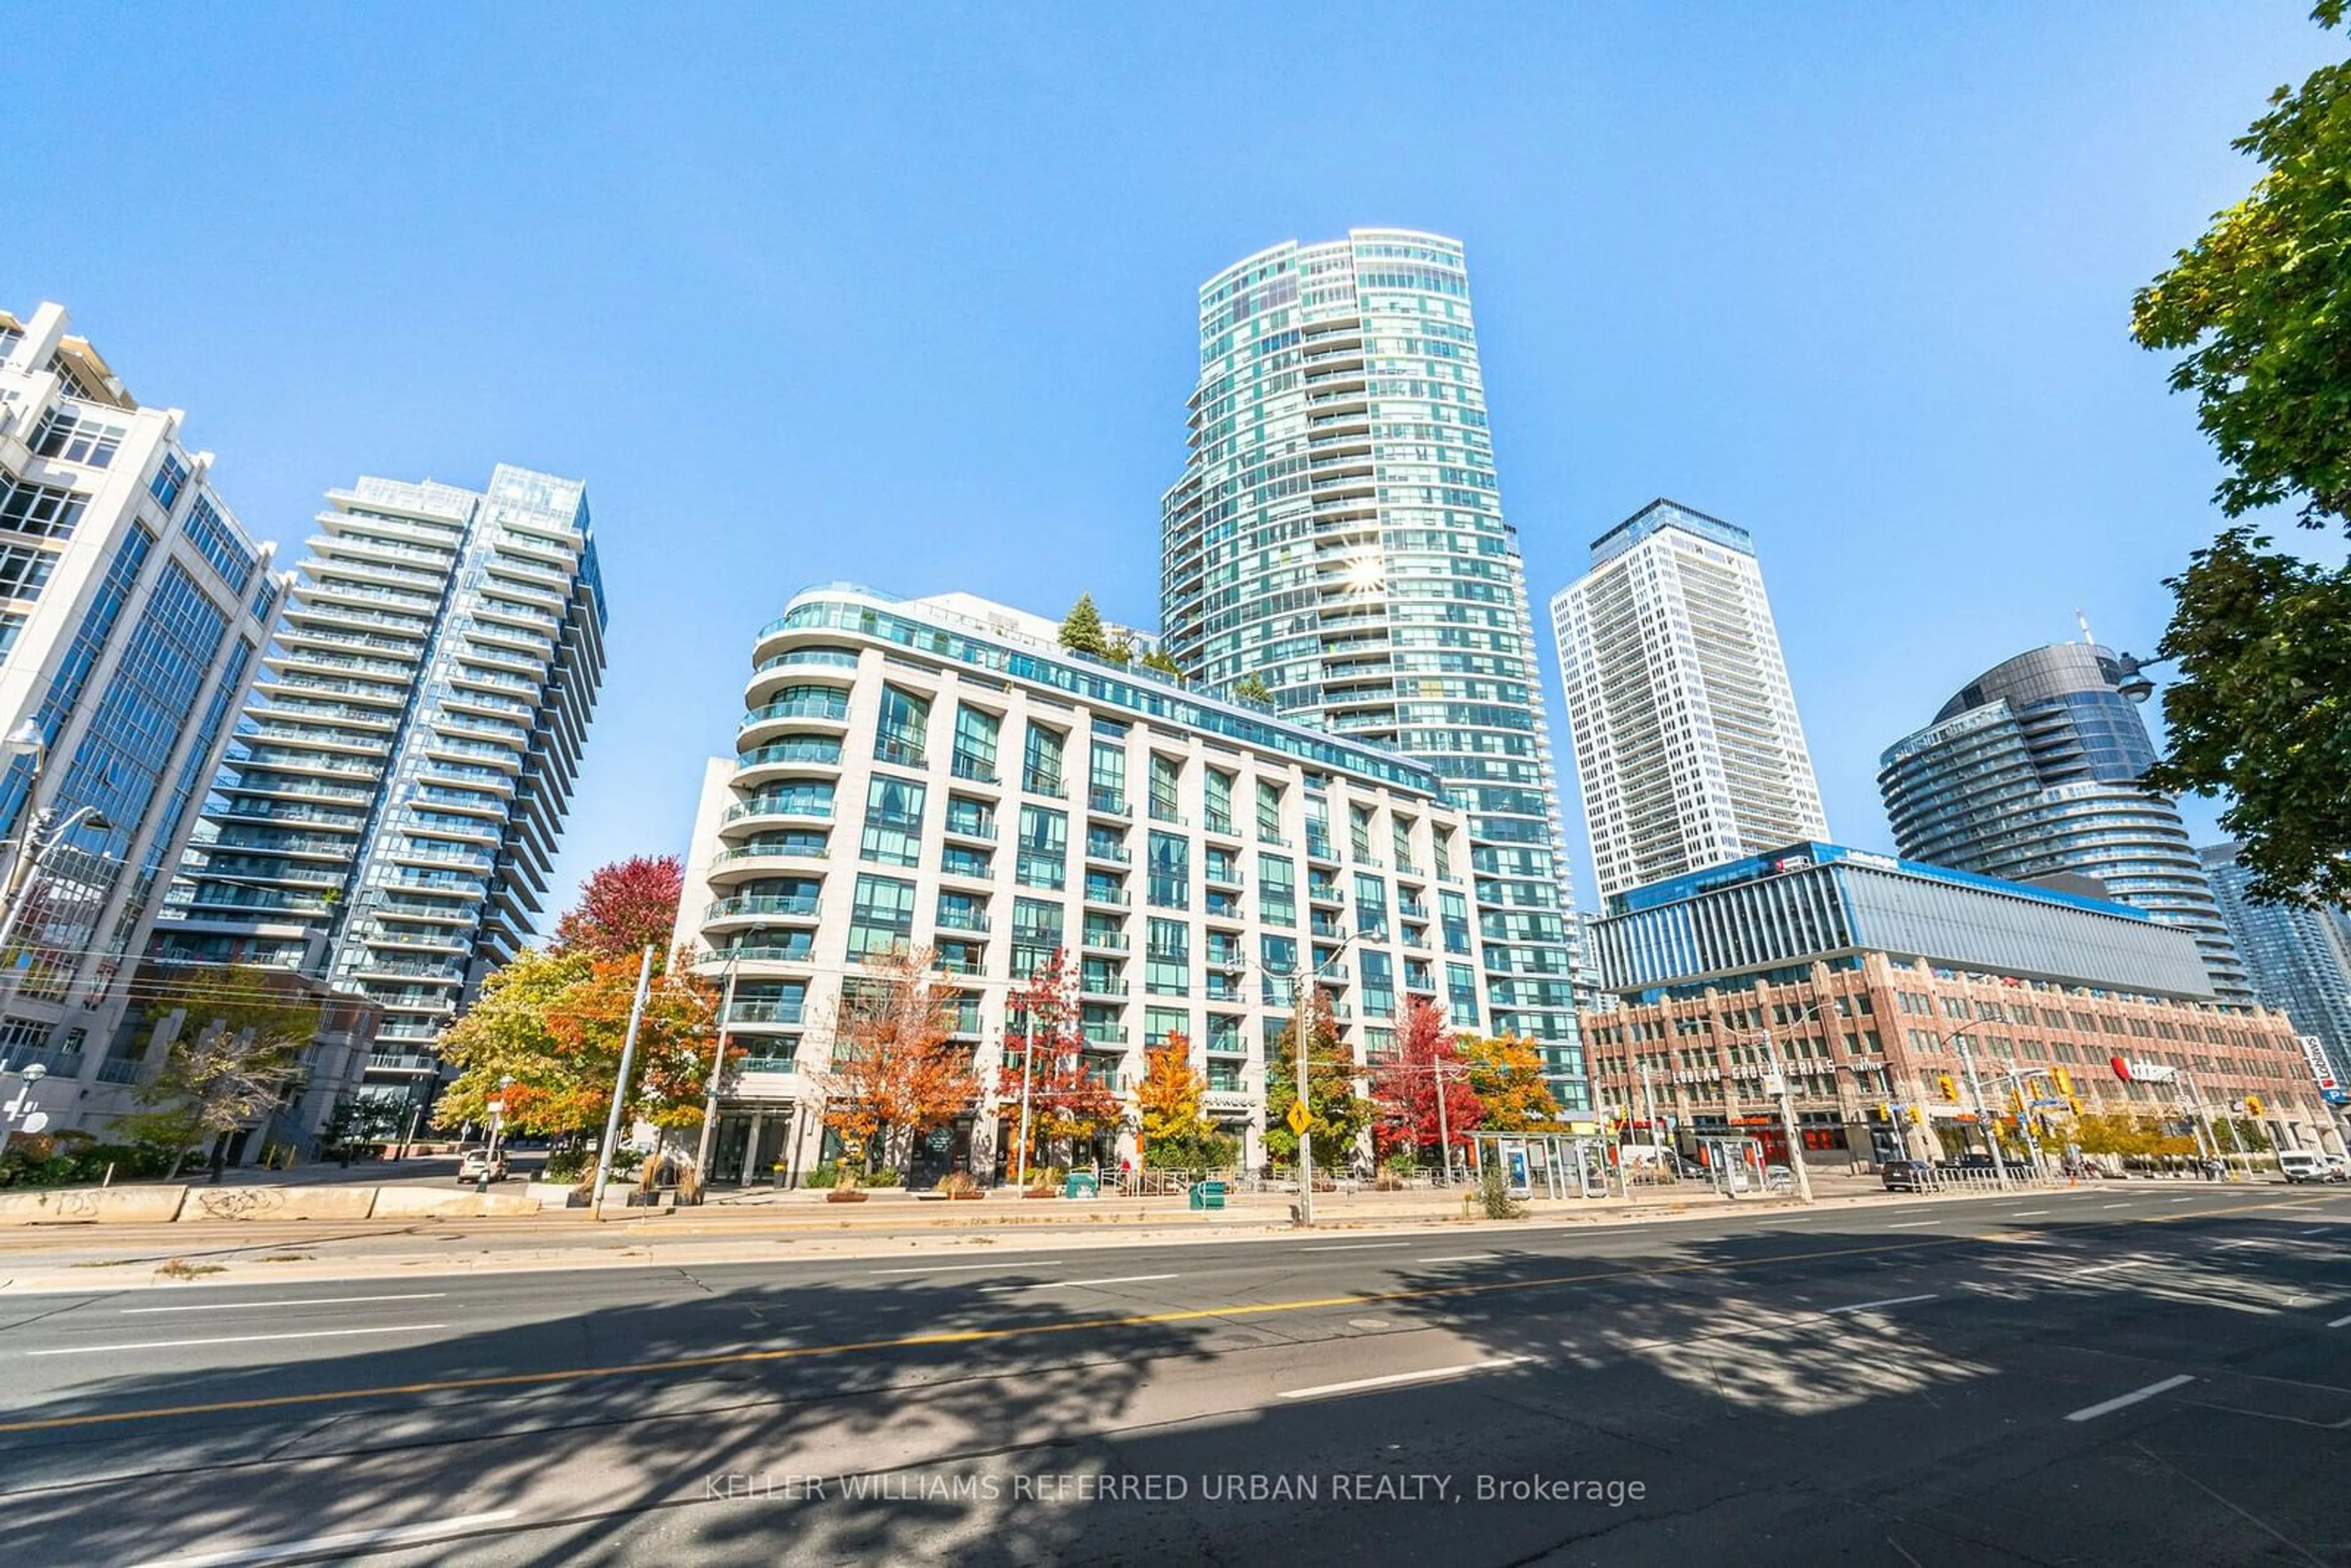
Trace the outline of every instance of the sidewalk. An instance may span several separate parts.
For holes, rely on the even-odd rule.
[[[175,1260],[217,1270],[177,1283],[246,1285],[455,1273],[486,1273],[984,1254],[995,1247],[1019,1253],[1226,1242],[1293,1234],[1290,1195],[1255,1195],[1221,1212],[1187,1211],[1181,1199],[945,1202],[904,1195],[857,1205],[829,1205],[812,1194],[782,1194],[764,1203],[658,1212],[611,1209],[601,1224],[583,1210],[555,1211],[529,1219],[485,1219],[356,1234],[351,1226],[220,1224],[11,1232],[0,1239],[0,1295],[99,1291],[171,1281],[156,1270]],[[1491,1239],[1513,1231],[1655,1224],[1802,1209],[1792,1197],[1723,1198],[1700,1191],[1677,1199],[1532,1200],[1526,1219],[1464,1218],[1458,1189],[1434,1193],[1317,1195],[1315,1234],[1413,1237],[1435,1228]],[[1873,1189],[1821,1196],[1812,1212],[1870,1206],[1887,1197]]]

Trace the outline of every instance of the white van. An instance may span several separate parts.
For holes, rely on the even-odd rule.
[[[2345,1171],[2337,1161],[2324,1154],[2311,1150],[2284,1150],[2278,1155],[2280,1170],[2289,1184],[2298,1184],[2309,1182],[2343,1182],[2346,1178]]]

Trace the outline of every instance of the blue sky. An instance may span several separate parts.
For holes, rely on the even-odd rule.
[[[2229,144],[2273,89],[2343,51],[2294,5],[1033,6],[990,5],[399,7],[37,8],[16,14],[0,159],[18,174],[0,258],[0,305],[61,299],[143,400],[183,407],[246,526],[298,549],[321,492],[362,472],[477,485],[503,460],[587,479],[612,609],[611,666],[558,876],[566,889],[604,859],[684,847],[703,758],[730,749],[752,632],[804,583],[846,578],[911,594],[960,587],[1056,614],[1085,589],[1115,618],[1156,623],[1157,495],[1180,471],[1199,280],[1264,245],[1390,224],[1467,241],[1507,512],[1520,529],[1538,612],[1605,528],[1662,493],[1755,532],[1834,834],[1885,848],[1875,759],[1981,667],[2090,621],[2103,641],[2146,652],[2168,613],[2160,580],[2216,529],[2213,464],[2186,403],[2126,334],[2128,296],[2252,178]],[[1589,851],[1572,794],[1567,815],[1580,903],[1590,899]]]

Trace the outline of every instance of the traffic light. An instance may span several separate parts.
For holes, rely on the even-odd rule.
[[[2263,1114],[2262,1103],[2258,1096],[2248,1094],[2244,1100],[2249,1115],[2258,1118]]]
[[[2074,1095],[2074,1090],[2069,1073],[2062,1067],[2054,1070],[2053,1078],[2059,1093],[2070,1100]]]
[[[1924,1124],[1925,1118],[1921,1109],[1915,1105],[1906,1107],[1909,1121],[1914,1124]]]
[[[2081,1102],[2078,1098],[2068,1094],[2068,1103],[2072,1113],[2078,1117],[2084,1113]]]
[[[1882,1121],[1891,1121],[1893,1116],[1890,1105],[1881,1103],[1875,1109],[1876,1119]]]
[[[1942,1073],[1938,1075],[1936,1082],[1938,1092],[1944,1101],[1957,1103],[1958,1095],[1954,1077],[1949,1073]]]

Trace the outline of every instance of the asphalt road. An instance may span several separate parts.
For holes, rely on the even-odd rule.
[[[2351,1193],[2281,1187],[2186,1190],[2153,1186],[1632,1227],[1143,1246],[1075,1253],[869,1259],[500,1274],[431,1272],[319,1285],[102,1291],[0,1301],[0,1542],[10,1563],[235,1564],[355,1556],[388,1563],[2351,1563]]]

